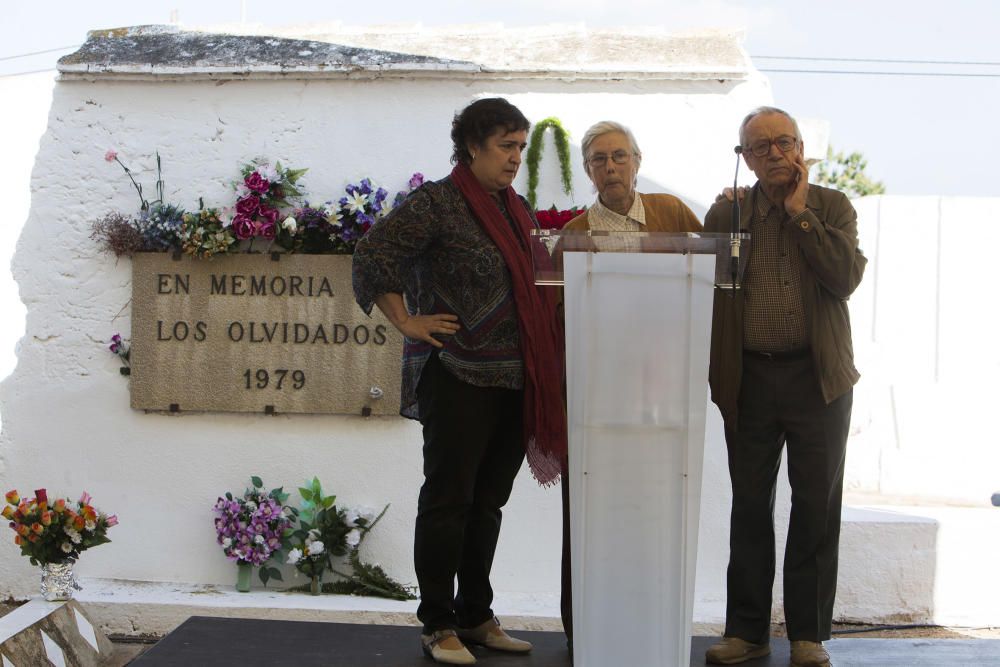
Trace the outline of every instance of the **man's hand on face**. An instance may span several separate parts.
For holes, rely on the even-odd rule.
[[[791,163],[796,172],[794,186],[785,197],[784,204],[785,209],[789,216],[794,217],[805,211],[806,207],[806,199],[808,191],[808,168],[805,163],[802,152],[799,152]]]

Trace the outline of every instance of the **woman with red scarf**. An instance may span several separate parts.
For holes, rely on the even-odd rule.
[[[538,227],[526,202],[510,187],[519,169],[530,123],[518,109],[502,98],[487,98],[471,103],[454,118],[452,132],[454,169],[446,178],[425,184],[374,226],[357,245],[352,266],[355,297],[368,314],[375,304],[404,336],[401,415],[419,420],[423,428],[424,481],[419,494],[415,532],[415,566],[421,598],[417,616],[423,625],[421,640],[424,652],[441,664],[471,664],[476,661],[464,644],[478,644],[502,651],[527,653],[532,645],[506,635],[493,614],[489,577],[501,522],[501,512],[525,456],[536,479],[544,486],[556,482],[566,459],[566,431],[562,395],[562,338],[554,311],[554,293],[534,284],[529,248],[529,230]]]

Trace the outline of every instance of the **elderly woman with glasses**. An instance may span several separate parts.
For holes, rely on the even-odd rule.
[[[602,121],[589,128],[584,135],[582,145],[584,167],[597,192],[597,199],[588,210],[565,225],[564,229],[581,231],[590,230],[636,232],[697,232],[703,229],[694,213],[679,198],[666,194],[648,194],[636,192],[635,188],[642,155],[632,132],[622,124],[611,121]],[[569,523],[569,494],[568,483],[564,474],[562,481],[563,509],[563,526],[561,615],[568,640],[572,641],[572,610]]]
[[[637,193],[635,188],[642,155],[632,131],[618,122],[602,121],[589,128],[584,135],[582,145],[584,167],[598,194],[596,201],[587,211],[568,223],[563,229],[578,230],[671,232],[697,232],[703,228],[695,215],[680,199],[670,195]]]

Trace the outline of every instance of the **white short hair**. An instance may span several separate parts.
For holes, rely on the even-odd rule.
[[[585,133],[581,142],[581,148],[585,172],[590,175],[589,169],[588,156],[592,143],[599,137],[609,133],[616,132],[624,134],[627,138],[629,142],[633,153],[641,160],[641,153],[634,135],[630,129],[618,122],[605,120],[594,124]]]
[[[792,123],[795,133],[795,137],[801,144],[802,140],[802,136],[796,121],[789,113],[779,108],[770,106],[763,106],[753,109],[743,120],[739,129],[739,139],[742,146],[745,142],[745,131],[748,124],[756,117],[762,115],[777,114],[785,117]]]

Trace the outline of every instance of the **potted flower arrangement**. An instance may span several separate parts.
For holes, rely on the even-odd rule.
[[[379,565],[365,563],[360,559],[359,548],[364,538],[378,522],[389,508],[387,504],[379,514],[369,508],[349,509],[336,506],[336,496],[325,496],[320,482],[315,476],[306,486],[298,488],[303,500],[298,513],[299,527],[292,533],[291,542],[292,547],[288,553],[287,562],[310,578],[309,590],[315,596],[324,591],[349,594],[373,595],[401,600],[414,599],[412,590],[393,580]],[[335,569],[335,558],[347,555],[351,572]],[[337,575],[341,580],[325,585],[321,584],[323,573],[328,570]]]
[[[251,481],[252,486],[246,489],[241,497],[236,497],[230,492],[219,498],[214,506],[217,540],[229,560],[238,562],[237,591],[248,592],[253,567],[259,567],[259,578],[265,586],[270,579],[283,580],[278,568],[266,566],[267,562],[280,554],[285,540],[289,536],[296,509],[284,506],[288,496],[280,487],[267,492],[260,477],[252,476]]]
[[[13,542],[21,548],[21,553],[29,558],[32,565],[42,566],[41,591],[46,600],[65,600],[72,598],[72,590],[78,587],[72,575],[72,566],[84,550],[109,542],[107,531],[118,523],[116,515],[108,515],[96,509],[91,503],[92,497],[85,491],[75,503],[68,498],[60,498],[50,502],[45,488],[36,490],[34,497],[22,498],[16,490],[9,491],[5,497],[7,504],[0,513],[9,521],[9,526],[16,534]]]

